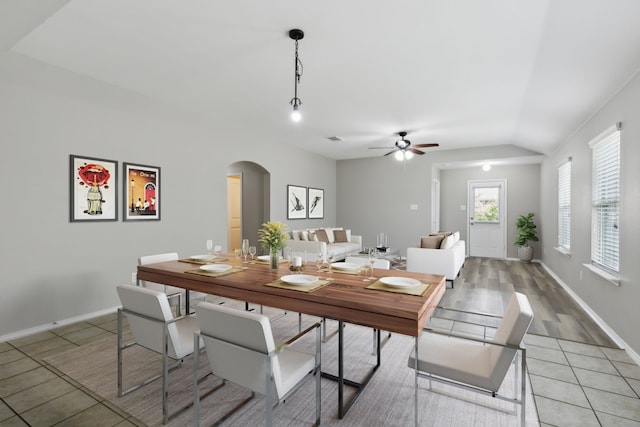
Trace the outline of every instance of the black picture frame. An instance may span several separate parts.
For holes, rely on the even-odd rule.
[[[324,190],[322,189],[308,187],[308,219],[324,219]]]
[[[123,165],[123,221],[149,221],[160,220],[161,216],[161,167],[124,162]]]
[[[70,222],[85,222],[118,221],[118,196],[117,192],[118,180],[118,161],[71,154],[70,159]]]
[[[287,185],[287,219],[307,219],[307,187],[292,185]]]

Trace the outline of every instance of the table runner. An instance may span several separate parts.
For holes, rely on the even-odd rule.
[[[428,289],[432,285],[428,284],[422,283],[413,287],[401,288],[397,288],[389,286],[385,284],[379,280],[378,280],[366,287],[366,289],[370,289],[391,292],[406,294],[418,296],[423,296]]]

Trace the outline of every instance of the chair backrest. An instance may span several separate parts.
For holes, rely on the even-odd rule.
[[[174,261],[179,259],[178,253],[172,252],[174,253],[166,253],[150,255],[143,256],[139,257],[138,262],[139,265],[144,265],[163,262],[170,261]],[[153,282],[141,281],[141,286],[157,291],[166,292],[165,285]]]
[[[163,350],[162,346],[165,323],[174,319],[166,294],[162,292],[131,285],[117,285],[117,291],[123,308],[130,311],[155,319],[155,321],[133,315],[127,314],[129,327],[136,342],[144,347],[162,354]],[[168,335],[168,355],[173,358],[178,358],[178,355],[186,354],[182,347],[176,323],[171,323],[167,325]]]
[[[520,346],[531,324],[534,315],[528,299],[524,294],[516,292],[511,297],[496,333],[493,339],[496,343]],[[495,346],[491,346],[491,363],[493,368],[490,377],[497,390],[502,382],[517,351],[516,349]]]
[[[267,389],[266,370],[268,355],[276,349],[269,320],[266,316],[251,312],[231,308],[206,302],[202,302],[195,306],[196,316],[198,320],[211,370],[214,375],[264,395]],[[272,374],[273,382],[269,386],[274,387],[278,398],[282,397],[284,389],[278,357],[273,356]]]
[[[348,256],[345,260],[345,262],[357,264],[362,265],[369,265],[369,260],[365,257],[358,257]],[[391,262],[388,260],[379,258],[374,261],[374,268],[379,269],[384,269],[389,270],[391,266]]]

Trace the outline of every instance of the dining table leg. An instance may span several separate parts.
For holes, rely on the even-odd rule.
[[[339,419],[343,418],[365,388],[381,364],[380,333],[380,329],[376,330],[377,336],[376,363],[361,382],[352,381],[344,377],[344,321],[338,321],[338,376],[328,373],[322,372],[323,377],[337,381],[338,385],[338,415]],[[344,395],[344,385],[356,388],[356,392],[351,397],[349,401],[345,402]]]

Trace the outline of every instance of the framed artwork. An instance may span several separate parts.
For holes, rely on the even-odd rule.
[[[124,200],[123,204],[124,208],[123,217],[124,221],[160,220],[160,167],[127,163],[123,163],[124,174],[123,187]]]
[[[324,189],[308,188],[308,219],[320,219],[324,218]]]
[[[75,155],[70,155],[70,221],[117,221],[117,204],[118,200],[117,195],[118,164],[116,161]]]
[[[307,215],[307,188],[293,185],[287,185],[287,219],[306,219]]]

